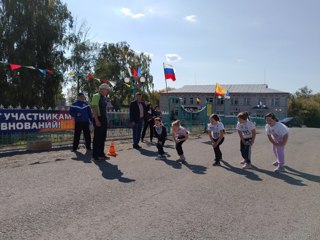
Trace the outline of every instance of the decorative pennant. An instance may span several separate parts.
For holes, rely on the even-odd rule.
[[[24,67],[29,69],[36,70],[36,68],[32,66],[24,66]]]
[[[22,67],[21,65],[11,64],[10,65],[11,71],[13,71]]]
[[[89,74],[85,76],[87,77],[85,78],[89,79],[93,79],[95,77],[91,74]]]
[[[46,70],[42,69],[37,69],[44,75],[46,75]]]

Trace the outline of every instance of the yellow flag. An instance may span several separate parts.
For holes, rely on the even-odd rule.
[[[222,86],[218,84],[216,84],[215,93],[216,95],[221,96],[225,96],[227,89]]]

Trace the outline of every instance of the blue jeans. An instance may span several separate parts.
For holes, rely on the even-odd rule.
[[[240,150],[241,154],[244,159],[246,163],[251,164],[251,145],[246,145],[242,143],[244,142],[240,141]],[[245,139],[246,142],[251,142],[252,139],[250,137],[249,139]]]
[[[141,137],[142,123],[142,119],[141,119],[137,122],[134,123],[136,124],[132,127],[133,139],[133,145],[136,146],[138,145]]]

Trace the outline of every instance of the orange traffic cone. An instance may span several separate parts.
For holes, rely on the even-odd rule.
[[[115,149],[115,145],[114,142],[111,142],[111,143],[108,153],[106,154],[110,156],[114,156],[114,157],[118,155],[118,154]]]

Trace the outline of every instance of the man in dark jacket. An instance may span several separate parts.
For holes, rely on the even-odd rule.
[[[142,132],[141,141],[142,142],[144,142],[144,138],[146,133],[147,128],[149,127],[150,142],[152,142],[153,136],[154,116],[155,118],[154,110],[149,101],[145,101],[145,106],[146,106],[144,110],[144,124]]]
[[[87,150],[91,150],[91,138],[90,134],[89,125],[92,120],[92,113],[89,104],[85,101],[85,97],[83,93],[79,93],[77,96],[77,100],[71,105],[69,112],[72,117],[74,117],[75,123],[74,137],[73,142],[73,146],[72,151],[76,151],[78,148],[79,143],[81,134],[81,131],[83,131],[86,147]]]
[[[140,92],[136,93],[136,100],[135,100],[130,103],[130,121],[132,129],[133,137],[133,147],[136,149],[142,148],[139,145],[139,143],[141,135],[142,125],[144,117],[144,113],[145,105],[143,101],[142,103],[142,96]]]

